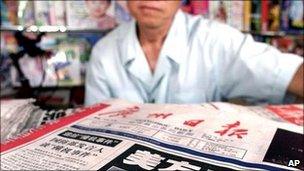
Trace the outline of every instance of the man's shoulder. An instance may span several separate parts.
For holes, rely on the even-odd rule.
[[[94,46],[92,50],[92,54],[91,57],[94,58],[98,58],[98,60],[101,60],[106,58],[113,59],[114,54],[118,52],[120,48],[119,46],[119,42],[124,38],[128,31],[128,29],[131,25],[133,23],[128,22],[120,25],[116,28],[111,31],[106,35],[99,40]]]
[[[129,22],[120,25],[108,33],[98,41],[97,42],[94,46],[94,48],[100,48],[105,47],[112,48],[116,46],[117,40],[118,42],[120,38],[121,39],[125,37],[124,36],[127,32],[128,27],[130,27],[131,23]]]
[[[239,32],[237,29],[232,27],[225,23],[224,23],[214,20],[206,18],[201,15],[194,15],[188,14],[183,12],[183,13],[185,20],[185,25],[189,34],[194,34],[195,36],[204,34],[208,34],[208,36],[222,37],[221,36],[229,37],[229,34],[238,34]]]

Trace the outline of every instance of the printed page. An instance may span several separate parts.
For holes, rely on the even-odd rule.
[[[24,169],[29,170],[38,169],[99,170],[219,170],[256,170],[303,169],[302,151],[303,127],[288,123],[278,122],[256,115],[253,111],[247,112],[240,106],[221,103],[213,103],[198,105],[140,104],[136,104],[118,100],[106,101],[104,106],[93,106],[89,109],[84,109],[79,113],[61,119],[56,123],[49,124],[37,131],[13,141],[1,145],[1,169]]]

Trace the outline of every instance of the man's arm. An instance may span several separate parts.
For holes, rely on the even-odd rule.
[[[95,46],[92,51],[91,57],[87,67],[86,73],[85,92],[85,105],[91,105],[96,103],[100,103],[102,101],[110,98],[111,97],[111,93],[106,79],[104,73],[104,69],[102,64],[100,60],[101,56],[102,48]]]
[[[251,35],[245,35],[231,28],[227,28],[226,32],[229,31],[229,35],[221,36],[225,53],[218,62],[219,68],[219,81],[221,96],[226,99],[238,98],[240,97],[254,103],[267,102],[271,104],[281,104],[290,98],[285,99],[286,91],[296,95],[300,98],[303,98],[303,58],[297,55],[289,53],[283,53],[274,47],[267,44],[266,43],[256,42]],[[225,42],[231,42],[229,44]]]
[[[294,94],[298,96],[303,98],[304,96],[304,90],[303,86],[304,82],[303,82],[304,77],[303,72],[304,72],[304,68],[303,63],[299,68],[295,75],[294,76],[290,84],[289,83],[288,92],[289,92]]]

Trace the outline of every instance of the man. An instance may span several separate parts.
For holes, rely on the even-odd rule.
[[[276,49],[266,44],[255,42],[250,35],[245,35],[237,30],[226,25],[204,19],[200,17],[194,17],[179,11],[180,1],[128,1],[128,6],[131,14],[136,20],[119,27],[97,43],[92,52],[92,57],[88,68],[86,84],[86,96],[85,100],[87,105],[97,103],[110,98],[120,98],[136,102],[151,103],[199,103],[213,101],[219,101],[239,97],[249,100],[262,101],[267,101],[271,103],[281,103],[287,91],[299,96],[303,97],[303,58],[292,54],[283,54]]]

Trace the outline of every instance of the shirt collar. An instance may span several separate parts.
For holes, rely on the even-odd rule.
[[[164,55],[168,57],[172,60],[177,64],[181,64],[180,63],[182,59],[181,52],[185,47],[187,39],[186,25],[185,14],[180,10],[179,9],[175,15],[175,16],[164,43],[160,53],[160,55]],[[122,43],[121,49],[122,51],[122,61],[124,66],[125,66],[131,63],[138,55],[138,53],[142,53],[142,51],[136,32],[136,22],[133,18],[132,20],[129,26],[130,26],[127,30],[126,34],[124,38],[120,43]]]
[[[186,27],[185,14],[180,10],[178,10],[175,16],[167,36],[162,48],[161,52],[162,54],[160,55],[164,55],[168,57],[172,60],[177,64],[180,64],[182,60],[182,51],[185,51],[185,49],[187,41],[187,34]]]

